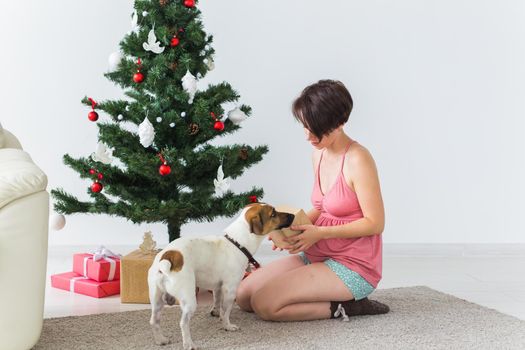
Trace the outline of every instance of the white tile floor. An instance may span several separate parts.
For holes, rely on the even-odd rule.
[[[379,289],[387,288],[422,285],[444,292],[525,320],[525,245],[432,245],[398,244],[392,245],[384,244],[383,277]],[[133,304],[121,304],[118,296],[99,299],[72,293],[50,287],[50,274],[72,271],[72,254],[78,252],[89,252],[97,247],[88,246],[55,246],[49,248],[44,318],[133,310],[149,308],[149,305]],[[256,259],[263,264],[280,256],[286,256],[287,252],[273,252],[269,245],[263,244],[256,255]],[[112,246],[108,249],[124,254],[128,253],[134,247]],[[199,303],[211,303],[211,294],[202,291],[199,295]]]

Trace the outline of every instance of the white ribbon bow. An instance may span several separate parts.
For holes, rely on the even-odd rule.
[[[120,259],[122,257],[121,254],[116,254],[111,251],[103,246],[100,246],[98,249],[93,252],[93,260],[96,261],[100,260],[104,258],[116,258]]]
[[[92,258],[94,262],[103,259],[110,263],[110,269],[108,277],[108,281],[112,281],[115,277],[116,267],[116,262],[113,258],[121,259],[121,254],[116,254],[111,251],[103,246],[101,246],[93,252],[93,256],[91,257],[88,256],[84,258],[84,276],[87,277],[87,262]]]

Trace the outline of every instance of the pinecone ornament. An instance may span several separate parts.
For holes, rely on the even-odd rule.
[[[248,158],[248,149],[246,148],[242,148],[241,150],[240,148],[239,154],[239,158],[243,160],[247,160]]]
[[[191,123],[189,126],[189,134],[193,136],[194,135],[195,135],[199,132],[199,128],[198,124],[195,123]]]
[[[164,6],[163,7],[167,5],[169,1],[170,0],[159,0],[159,2],[160,6]]]

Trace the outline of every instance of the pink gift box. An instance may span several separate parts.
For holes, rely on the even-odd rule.
[[[84,276],[99,282],[111,281],[120,279],[120,259],[116,258],[102,258],[97,261],[93,261],[93,254],[89,254],[74,254],[73,259],[73,272]]]
[[[61,289],[98,298],[119,294],[120,292],[120,282],[119,280],[104,282],[99,282],[85,277],[74,272],[68,272],[59,274],[51,275],[51,283],[52,287]]]

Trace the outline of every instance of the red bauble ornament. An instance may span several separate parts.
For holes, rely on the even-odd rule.
[[[257,200],[257,196],[249,196],[249,199],[251,203],[257,203],[258,199]]]
[[[136,71],[138,72],[134,74],[133,79],[134,82],[139,83],[143,82],[144,78],[144,76],[140,71]]]
[[[91,185],[91,188],[92,192],[98,193],[102,191],[103,187],[103,185],[97,181],[95,182]]]
[[[171,40],[170,45],[172,46],[170,47],[175,47],[179,45],[180,41],[175,35]]]
[[[94,175],[96,171],[95,170],[95,169],[91,169],[90,168],[89,173],[93,175],[93,173]]]
[[[189,8],[191,8],[195,6],[195,1],[193,0],[184,0],[184,6],[185,6]]]
[[[159,171],[160,175],[164,176],[170,174],[171,172],[171,167],[165,163],[159,167]]]
[[[137,71],[133,76],[133,81],[137,83],[141,83],[144,79],[144,76],[140,71],[142,64],[141,60],[142,59],[138,58],[137,63]]]
[[[89,120],[94,122],[98,120],[99,117],[97,112],[93,111],[90,111],[88,114],[88,118]]]
[[[88,118],[89,120],[94,122],[98,120],[99,117],[97,111],[96,113],[95,108],[97,104],[93,99],[89,97],[88,100],[91,102],[92,106],[92,112],[91,110],[88,114]]]
[[[101,180],[103,179],[103,174],[102,173],[98,173],[97,176],[98,179]]]
[[[214,129],[218,131],[220,131],[224,130],[224,123],[221,121],[216,121],[214,125]]]

